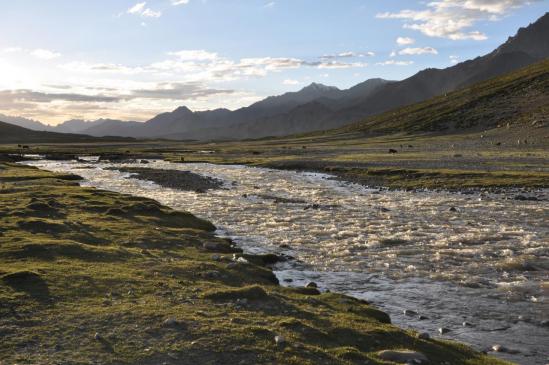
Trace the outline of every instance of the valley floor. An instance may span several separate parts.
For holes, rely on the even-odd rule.
[[[57,158],[68,158],[80,155],[100,155],[117,160],[152,157],[177,162],[207,162],[219,164],[237,164],[330,173],[344,180],[357,182],[365,185],[398,189],[447,189],[451,190],[516,188],[535,189],[549,186],[549,127],[543,125],[536,127],[514,126],[510,128],[497,128],[492,130],[451,135],[412,135],[366,136],[355,133],[343,134],[314,134],[295,137],[245,141],[205,143],[191,142],[158,141],[127,144],[68,144],[32,145],[23,153],[36,154],[50,154]],[[0,149],[0,153],[21,153],[17,146],[3,145]]]
[[[390,349],[419,351],[435,364],[498,364],[503,362],[475,352],[462,345],[445,341],[419,339],[414,331],[405,331],[391,325],[387,315],[361,301],[333,293],[320,294],[313,288],[282,288],[266,264],[276,261],[274,257],[244,255],[228,241],[214,236],[212,225],[187,213],[174,211],[151,200],[78,186],[78,176],[56,174],[20,165],[0,163],[0,356],[2,364],[297,364],[379,364],[398,355],[379,352]],[[421,355],[405,353],[405,357]]]

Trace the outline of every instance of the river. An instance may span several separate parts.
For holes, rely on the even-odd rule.
[[[154,161],[140,167],[189,171],[223,180],[224,188],[200,193],[163,188],[151,182],[129,178],[130,174],[106,168],[136,166],[131,164],[93,163],[42,160],[28,163],[52,171],[76,173],[84,178],[82,185],[151,198],[175,209],[184,210],[211,221],[217,226],[219,235],[230,237],[248,252],[258,253],[269,252],[289,255],[296,258],[274,268],[282,284],[292,286],[314,281],[323,290],[337,291],[365,299],[390,314],[394,323],[402,327],[428,332],[433,336],[462,341],[481,351],[498,344],[509,350],[494,355],[521,364],[543,365],[549,361],[549,216],[548,189],[536,192],[539,201],[514,200],[517,193],[503,194],[474,193],[470,194],[425,191],[413,192],[378,190],[334,180],[328,175],[247,167],[206,164],[182,164]],[[449,331],[441,336],[439,327]]]

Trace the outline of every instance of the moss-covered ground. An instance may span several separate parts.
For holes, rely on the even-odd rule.
[[[187,213],[173,211],[153,201],[79,186],[74,175],[59,175],[20,165],[0,162],[0,364],[315,364],[383,364],[376,353],[388,349],[409,349],[423,352],[433,364],[499,364],[503,362],[473,351],[464,345],[440,340],[420,340],[413,331],[404,331],[388,323],[388,316],[364,302],[333,293],[318,294],[314,289],[292,289],[279,286],[272,272],[264,263],[273,261],[272,257],[247,256],[247,262],[235,261],[241,254],[229,241],[215,237],[212,225]],[[275,343],[275,336],[283,336],[284,343]]]

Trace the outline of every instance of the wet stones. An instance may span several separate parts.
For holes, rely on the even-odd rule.
[[[518,195],[514,197],[514,200],[521,201],[536,201],[540,200],[538,198],[533,196]]]
[[[317,283],[313,282],[308,282],[310,283],[307,283],[305,287],[308,288],[318,288],[318,287]]]
[[[490,349],[490,351],[500,353],[516,354],[520,353],[520,351],[513,349],[508,348],[499,344],[494,344]]]
[[[428,358],[423,354],[419,352],[406,350],[401,351],[389,350],[385,350],[378,353],[378,357],[383,360],[388,361],[404,364],[414,364],[412,363],[421,364],[425,364],[429,362]]]
[[[431,338],[430,334],[426,332],[422,332],[417,335],[417,338],[423,340],[429,340]]]
[[[285,337],[281,335],[278,335],[274,337],[275,344],[280,347],[282,347],[286,345],[286,341]]]
[[[403,314],[407,316],[412,317],[416,316],[419,314],[415,311],[406,309],[406,310],[403,311]]]
[[[230,244],[222,242],[205,242],[202,246],[203,249],[207,251],[221,253],[231,253],[235,251],[235,250]]]
[[[451,330],[447,328],[441,327],[439,328],[438,329],[438,333],[442,335],[443,335],[450,332]]]

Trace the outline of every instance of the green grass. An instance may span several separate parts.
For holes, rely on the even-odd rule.
[[[278,286],[272,271],[263,265],[274,258],[247,256],[250,264],[234,263],[230,252],[239,253],[228,241],[214,237],[211,224],[186,213],[173,211],[150,200],[77,186],[73,176],[59,175],[24,166],[0,162],[0,359],[7,364],[220,364],[382,364],[375,354],[384,349],[411,349],[423,352],[436,364],[445,361],[450,364],[500,364],[504,363],[475,352],[463,345],[439,340],[418,340],[414,331],[405,331],[389,324],[387,315],[361,301],[334,293],[321,294]],[[286,337],[286,346],[276,346],[274,339],[277,334]]]

